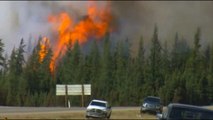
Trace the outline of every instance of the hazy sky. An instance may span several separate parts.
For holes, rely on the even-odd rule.
[[[111,4],[112,12],[115,16],[119,24],[119,32],[117,33],[118,39],[123,39],[127,37],[132,41],[133,47],[137,47],[137,44],[140,37],[142,34],[144,36],[145,44],[149,44],[153,33],[154,24],[157,24],[159,31],[159,37],[161,42],[168,41],[171,45],[173,42],[174,36],[176,32],[187,39],[191,44],[197,27],[201,27],[202,33],[202,44],[204,45],[211,42],[213,39],[213,2],[209,1],[187,1],[189,2],[181,1],[176,1],[172,2],[166,1],[146,1],[124,2],[117,2],[113,1]],[[27,1],[0,1],[0,36],[5,44],[5,48],[7,52],[10,52],[12,48],[17,47],[22,37],[23,37],[27,44],[30,34],[35,40],[39,35],[43,35],[48,36],[50,31],[50,25],[47,21],[47,17],[49,14],[56,13],[61,11],[65,11],[78,19],[78,17],[85,15],[88,4],[88,2],[84,1],[62,1],[64,2],[59,1],[55,2],[51,1],[46,2],[36,1],[31,2]],[[98,6],[105,5],[106,2],[98,2]]]

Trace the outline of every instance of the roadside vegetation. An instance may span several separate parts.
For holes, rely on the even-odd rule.
[[[106,100],[110,102],[112,106],[136,106],[141,105],[142,99],[148,96],[160,96],[165,106],[171,102],[177,102],[198,105],[207,105],[212,104],[213,100],[213,43],[210,43],[206,46],[201,46],[201,31],[198,27],[194,35],[194,43],[191,47],[186,39],[179,37],[177,32],[172,41],[173,46],[169,49],[166,42],[164,43],[160,43],[158,35],[160,32],[156,26],[155,26],[152,38],[151,48],[147,49],[144,45],[143,37],[141,37],[138,50],[137,55],[133,55],[131,51],[131,40],[128,39],[116,42],[110,38],[110,34],[106,34],[102,41],[93,41],[86,52],[77,42],[74,45],[68,44],[67,50],[64,56],[58,60],[53,73],[49,67],[51,62],[53,50],[50,48],[46,49],[47,53],[41,62],[39,59],[39,52],[41,48],[40,39],[30,55],[26,60],[25,55],[26,45],[23,39],[22,39],[18,48],[14,48],[10,56],[4,54],[4,43],[0,40],[0,97],[0,105],[17,106],[64,106],[64,96],[56,96],[56,84],[91,84],[92,88],[92,96],[85,96],[85,106],[94,98]],[[70,96],[69,99],[71,103],[71,106],[81,106],[81,96]]]

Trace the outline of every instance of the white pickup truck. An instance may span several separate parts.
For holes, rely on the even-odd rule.
[[[107,101],[99,100],[92,100],[89,104],[86,111],[86,118],[92,117],[95,118],[107,118],[109,119],[111,115],[111,105],[110,107]]]

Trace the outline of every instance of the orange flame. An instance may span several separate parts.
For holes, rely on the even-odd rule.
[[[70,17],[68,13],[64,12],[57,16],[49,16],[49,22],[53,24],[55,26],[58,33],[58,38],[57,43],[53,47],[53,51],[54,51],[52,60],[50,64],[51,72],[52,70],[53,72],[56,59],[59,57],[59,54],[64,54],[66,45],[71,42],[72,46],[77,40],[80,45],[81,45],[87,42],[90,37],[93,37],[99,39],[105,35],[107,33],[105,32],[111,31],[110,23],[112,19],[112,15],[110,13],[109,7],[98,9],[93,3],[88,9],[87,16],[83,19],[77,23],[74,23],[74,20]]]
[[[46,37],[42,37],[44,38],[40,41],[40,45],[39,58],[39,62],[42,62],[48,52],[49,44],[49,39]]]

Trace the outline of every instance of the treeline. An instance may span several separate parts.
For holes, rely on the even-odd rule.
[[[160,43],[158,36],[158,28],[155,26],[150,50],[145,49],[143,37],[141,37],[137,54],[138,55],[132,56],[130,48],[130,40],[119,41],[114,44],[110,38],[110,34],[106,34],[101,45],[94,40],[86,54],[85,53],[77,42],[73,45],[68,43],[65,55],[57,61],[54,73],[51,73],[49,66],[53,55],[53,52],[51,48],[47,48],[46,55],[41,62],[39,59],[39,52],[41,49],[40,38],[37,45],[27,60],[24,59],[25,47],[24,40],[22,39],[18,48],[14,48],[9,58],[3,55],[4,49],[4,44],[0,40],[0,64],[1,68],[0,85],[0,105],[6,105],[31,106],[64,106],[64,96],[56,96],[55,90],[56,84],[91,84],[92,88],[92,95],[84,97],[86,106],[91,99],[102,99],[107,100],[114,106],[141,105],[142,99],[147,96],[160,96],[165,106],[171,102],[175,102],[199,105],[207,105],[213,103],[213,45],[209,45],[203,50],[201,50],[200,37],[201,39],[201,30],[198,28],[194,36],[194,43],[191,48],[184,38],[179,38],[178,34],[175,35],[172,48],[168,49],[167,43]],[[68,96],[72,106],[81,106],[81,96]]]

